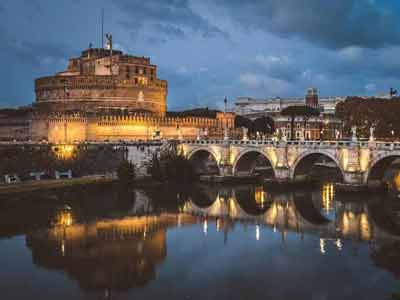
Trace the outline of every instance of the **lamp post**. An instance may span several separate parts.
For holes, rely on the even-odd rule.
[[[393,129],[391,130],[392,140],[393,142],[394,140],[394,133],[395,133]]]
[[[227,110],[227,97],[225,97],[224,100],[224,139],[225,141],[229,140],[229,138],[227,124],[226,114]]]

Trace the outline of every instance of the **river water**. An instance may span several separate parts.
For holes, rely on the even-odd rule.
[[[400,299],[400,200],[393,195],[377,194],[337,195],[332,184],[328,183],[314,188],[282,192],[268,191],[258,184],[226,187],[198,186],[184,189],[165,187],[149,190],[121,190],[114,186],[94,186],[3,197],[0,198],[0,299],[251,299]]]

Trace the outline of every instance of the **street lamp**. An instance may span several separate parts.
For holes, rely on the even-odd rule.
[[[394,140],[394,130],[393,129],[391,130],[392,140]]]

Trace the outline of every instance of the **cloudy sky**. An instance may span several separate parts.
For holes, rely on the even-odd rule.
[[[169,81],[169,109],[180,109],[198,106],[220,107],[225,94],[232,102],[238,96],[264,97],[273,96],[302,96],[308,87],[317,87],[322,95],[372,95],[387,91],[391,86],[399,88],[400,70],[400,24],[398,17],[400,10],[400,1],[394,0],[224,0],[1,0],[0,5],[0,71],[1,85],[0,106],[19,106],[34,102],[34,78],[52,74],[65,68],[69,57],[76,56],[91,43],[98,47],[101,39],[100,15],[103,7],[106,15],[105,30],[113,34],[115,46],[131,54],[151,57],[153,63],[159,65],[159,77]]]

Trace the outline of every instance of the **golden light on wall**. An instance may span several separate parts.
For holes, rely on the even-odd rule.
[[[368,149],[361,149],[360,152],[360,167],[362,172],[368,171],[367,170],[369,165],[370,159],[370,150]]]
[[[76,147],[73,145],[58,145],[60,146],[53,147],[53,150],[56,154],[58,158],[63,159],[70,159],[73,157]]]
[[[277,155],[275,151],[275,150],[268,148],[266,151],[268,159],[269,158],[272,165],[274,168],[277,165],[278,159]]]
[[[341,161],[343,170],[347,170],[347,168],[349,160],[349,154],[347,149],[341,149]]]

